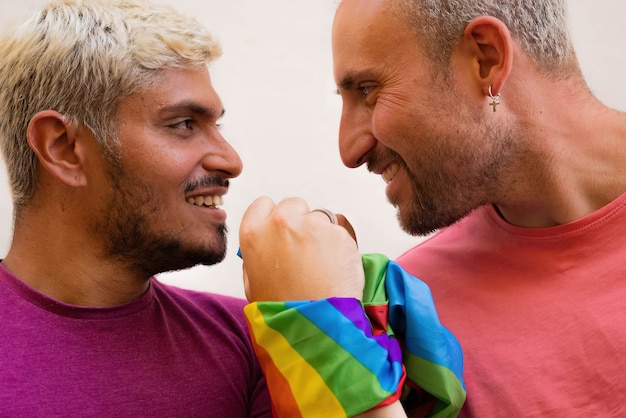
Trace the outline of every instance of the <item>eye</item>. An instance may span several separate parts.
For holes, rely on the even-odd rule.
[[[187,130],[192,130],[195,121],[192,119],[185,119],[171,125],[169,126],[174,129]]]
[[[361,85],[363,86],[359,86],[358,89],[364,96],[366,96],[373,91],[374,87],[373,85]]]

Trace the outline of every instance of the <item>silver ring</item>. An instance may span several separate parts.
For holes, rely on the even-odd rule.
[[[329,219],[331,223],[336,225],[338,223],[335,214],[329,210],[324,208],[317,208],[311,211],[312,212],[320,212],[326,215]]]
[[[497,96],[493,96],[492,91],[492,86],[490,85],[488,89],[488,93],[490,98],[493,100],[498,100],[501,96],[501,94],[499,93],[495,95]]]

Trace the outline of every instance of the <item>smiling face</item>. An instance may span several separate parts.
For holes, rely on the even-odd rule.
[[[217,122],[223,113],[222,104],[211,83],[208,69],[165,69],[162,82],[154,88],[136,93],[123,100],[119,109],[119,154],[116,159],[105,163],[107,193],[101,211],[93,223],[93,232],[104,239],[106,256],[117,260],[132,268],[152,275],[164,271],[186,268],[198,264],[213,264],[223,260],[226,248],[226,213],[219,207],[228,188],[228,179],[238,176],[243,168],[238,155],[219,133]]]
[[[339,140],[341,157],[347,167],[357,167],[366,163],[369,170],[382,176],[387,183],[386,193],[389,201],[398,208],[398,216],[402,226],[409,233],[424,234],[457,221],[475,208],[490,202],[498,186],[500,173],[513,154],[514,148],[509,130],[488,125],[485,117],[486,101],[481,92],[465,81],[470,70],[454,64],[447,68],[438,68],[422,54],[419,41],[410,29],[392,13],[390,5],[392,0],[343,0],[337,11],[333,27],[333,53],[335,78],[343,103]]]

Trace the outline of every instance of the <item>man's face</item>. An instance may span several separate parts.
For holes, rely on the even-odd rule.
[[[105,164],[108,189],[100,215],[93,226],[94,232],[105,238],[105,256],[117,259],[129,267],[150,275],[165,271],[190,267],[197,264],[213,264],[223,260],[226,248],[226,213],[220,209],[222,197],[228,190],[228,179],[238,176],[243,168],[238,155],[219,133],[217,122],[223,113],[222,104],[211,83],[208,71],[204,69],[170,69],[165,71],[162,83],[151,89],[134,94],[123,100],[119,109],[119,163],[109,162]]]
[[[335,78],[343,103],[339,140],[341,157],[347,167],[357,167],[366,163],[369,170],[382,176],[387,183],[386,193],[389,201],[397,207],[400,224],[409,233],[424,234],[457,221],[475,208],[491,202],[493,189],[498,187],[500,171],[513,149],[509,133],[488,125],[484,114],[489,110],[483,93],[469,89],[470,83],[464,82],[470,69],[455,64],[454,57],[449,68],[439,69],[423,55],[419,40],[413,32],[390,12],[390,0],[343,0],[337,11],[333,27],[333,53]]]

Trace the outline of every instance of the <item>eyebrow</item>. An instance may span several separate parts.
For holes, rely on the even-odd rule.
[[[373,78],[374,70],[370,68],[366,68],[366,69],[355,71],[354,70],[346,72],[337,84],[338,89],[346,91],[353,89],[355,84],[357,84],[357,80],[365,80]]]
[[[201,105],[196,102],[190,101],[183,101],[174,104],[165,106],[161,109],[159,113],[175,113],[185,111],[187,111],[203,117],[208,117],[212,118],[219,119],[223,117],[225,113],[225,109],[222,107],[218,108],[214,107],[208,107]]]
[[[339,90],[350,90],[355,83],[355,75],[354,71],[349,73],[345,74],[341,79],[337,85]]]

